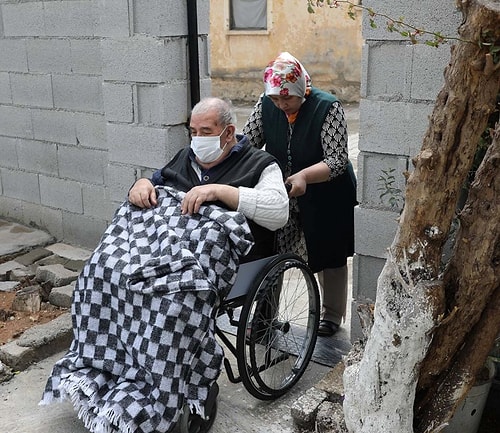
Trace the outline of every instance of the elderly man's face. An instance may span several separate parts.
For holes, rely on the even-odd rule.
[[[219,135],[224,131],[224,127],[217,122],[217,116],[214,110],[211,110],[205,113],[200,113],[192,115],[190,122],[190,132],[192,136],[214,136]]]

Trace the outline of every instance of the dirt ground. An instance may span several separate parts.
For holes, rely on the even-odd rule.
[[[40,311],[35,313],[12,310],[12,303],[16,295],[16,291],[23,288],[29,286],[33,286],[39,284],[35,281],[25,278],[20,282],[15,291],[9,292],[0,291],[0,346],[19,337],[25,331],[33,326],[46,323],[54,319],[68,310],[68,309],[54,306],[47,302],[42,301]],[[19,254],[13,254],[0,257],[0,264],[13,259]]]
[[[0,292],[0,345],[4,344],[19,337],[24,331],[36,325],[42,324],[50,321],[67,311],[67,309],[57,307],[45,302],[42,302],[40,311],[33,313],[29,312],[13,311],[11,307],[16,292]]]

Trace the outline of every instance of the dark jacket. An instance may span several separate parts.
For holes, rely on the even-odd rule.
[[[356,183],[352,166],[349,162],[348,169],[341,175],[329,181],[308,185],[305,195],[298,197],[300,217],[304,232],[308,254],[309,267],[315,272],[328,268],[339,267],[346,264],[347,257],[352,256],[354,251],[354,207],[356,203]],[[292,174],[321,161],[324,157],[320,134],[325,119],[332,105],[337,99],[332,95],[314,88],[301,107],[294,125],[290,146],[292,161]],[[264,96],[262,103],[262,120],[267,151],[277,158],[281,166],[285,167],[287,163],[287,141],[288,121],[282,110],[278,109],[268,97]]]

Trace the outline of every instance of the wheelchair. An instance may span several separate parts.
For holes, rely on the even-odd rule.
[[[314,275],[305,262],[298,255],[287,253],[272,256],[246,263],[240,265],[234,285],[217,310],[216,335],[234,356],[236,367],[225,356],[224,367],[229,380],[233,383],[242,383],[250,394],[260,400],[273,400],[283,395],[297,383],[305,371],[314,351],[319,323],[320,301],[318,286]],[[185,410],[179,422],[180,433],[201,433],[208,432],[212,426],[217,412],[217,401],[218,387],[215,383],[207,401],[208,418],[204,419]]]

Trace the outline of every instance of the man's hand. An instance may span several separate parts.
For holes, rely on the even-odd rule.
[[[204,185],[196,186],[187,192],[181,204],[182,213],[191,215],[198,212],[202,204],[206,202],[221,201],[231,210],[235,210],[238,205],[239,196],[238,189],[231,186],[219,184],[208,184]]]
[[[143,208],[149,208],[153,207],[157,205],[156,191],[150,180],[145,178],[142,178],[137,180],[130,190],[128,196],[129,202],[138,207]]]

